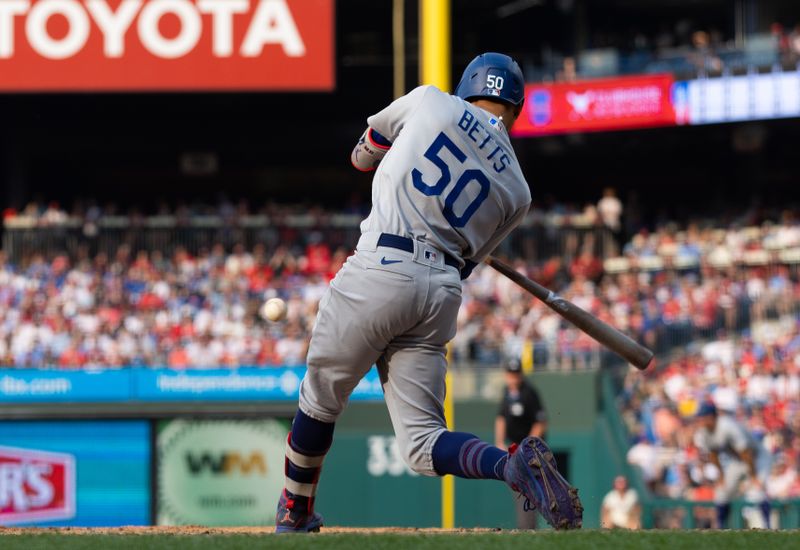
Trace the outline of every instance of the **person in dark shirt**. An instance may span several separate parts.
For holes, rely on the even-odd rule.
[[[520,359],[513,359],[507,362],[505,370],[505,387],[502,400],[495,421],[495,445],[502,449],[507,449],[510,444],[518,443],[527,436],[536,436],[546,440],[546,413],[537,390],[523,377]],[[521,529],[536,529],[536,514],[530,511],[526,512],[523,507],[524,499],[516,499],[517,527]]]

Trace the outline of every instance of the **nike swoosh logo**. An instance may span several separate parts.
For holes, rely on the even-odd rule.
[[[389,265],[397,263],[402,263],[402,260],[387,260],[384,256],[381,260],[381,264],[384,265]]]

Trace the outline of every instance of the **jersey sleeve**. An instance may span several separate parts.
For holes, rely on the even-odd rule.
[[[520,208],[505,222],[498,228],[487,242],[469,258],[465,258],[477,263],[483,262],[502,241],[522,220],[527,213],[530,205],[530,201],[526,205]]]
[[[730,447],[738,453],[744,452],[750,445],[749,437],[743,426],[735,421],[731,420],[724,425],[725,433],[725,438]]]
[[[407,94],[397,99],[381,111],[368,118],[368,125],[389,141],[394,142],[405,124],[413,115],[422,103],[426,95],[431,89],[436,89],[432,86],[421,86],[416,88]]]

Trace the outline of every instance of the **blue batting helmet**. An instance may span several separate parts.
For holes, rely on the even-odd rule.
[[[707,401],[702,403],[694,416],[698,418],[710,416],[717,416],[717,408],[713,402]]]
[[[455,91],[455,95],[465,100],[484,98],[500,100],[516,106],[521,105],[524,99],[524,76],[517,62],[507,55],[492,52],[488,52],[478,56],[467,66]]]

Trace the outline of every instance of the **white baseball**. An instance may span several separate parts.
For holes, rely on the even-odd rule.
[[[287,305],[285,301],[279,298],[271,298],[261,307],[261,315],[268,320],[275,322],[282,320],[286,316],[287,310]]]

